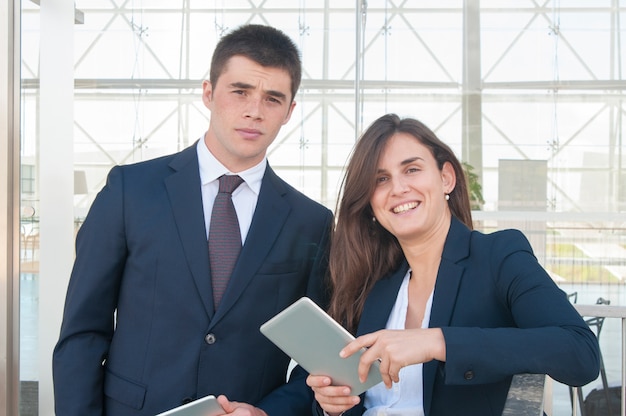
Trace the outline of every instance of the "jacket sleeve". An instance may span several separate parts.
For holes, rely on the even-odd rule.
[[[481,246],[487,254],[479,262],[481,271],[472,275],[483,275],[487,285],[495,286],[496,300],[510,316],[511,325],[462,326],[454,325],[442,328],[446,344],[445,383],[457,385],[483,384],[502,380],[514,374],[525,373],[543,373],[564,384],[576,386],[587,384],[597,378],[599,371],[600,352],[597,338],[569,301],[566,295],[552,280],[533,255],[530,245],[521,232],[509,229],[490,239],[490,244]],[[480,299],[482,286],[478,285],[473,298]],[[476,262],[467,267],[477,268]]]
[[[103,414],[103,380],[104,376],[103,363],[106,359],[114,329],[114,313],[117,302],[118,290],[126,256],[126,247],[123,228],[121,169],[114,167],[108,178],[107,184],[95,199],[90,211],[77,236],[76,247],[76,258],[71,275],[66,298],[60,336],[53,353],[53,377],[56,414],[68,416],[87,416]]]

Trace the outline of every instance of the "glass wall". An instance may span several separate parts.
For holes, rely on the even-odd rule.
[[[51,104],[42,91],[45,75],[59,70],[58,62],[43,61],[49,18],[37,0],[23,0],[21,40],[21,218],[20,261],[21,345],[20,378],[25,389],[21,414],[51,414],[50,367],[47,353],[55,333],[70,265],[67,260],[39,261],[59,250],[72,253],[66,236],[73,237],[112,166],[140,161],[181,150],[197,141],[208,127],[209,112],[201,102],[201,81],[207,77],[212,49],[222,34],[246,22],[272,25],[288,33],[301,48],[305,69],[294,115],[271,147],[268,161],[280,175],[311,197],[334,209],[343,166],[359,133],[378,116],[391,112],[419,118],[445,140],[468,166],[479,189],[474,216],[477,228],[489,231],[506,227],[521,228],[529,238],[540,260],[566,292],[578,293],[578,302],[594,304],[599,296],[621,305],[626,304],[623,282],[626,274],[626,185],[622,67],[622,16],[626,11],[617,0],[429,0],[311,1],[263,0],[179,1],[75,0],[71,18],[57,24],[70,27],[73,38],[56,52],[70,50],[73,86],[60,103]],[[71,116],[69,137],[58,138],[43,126],[50,111]],[[609,343],[612,326],[606,324],[601,341],[609,369],[613,355],[619,358],[619,341]],[[49,176],[55,168],[62,169],[61,200],[47,197]],[[568,414],[569,397],[555,385],[554,415]],[[58,222],[64,225],[58,233],[51,231]],[[43,326],[53,331],[42,339]],[[52,309],[52,323],[45,321]]]

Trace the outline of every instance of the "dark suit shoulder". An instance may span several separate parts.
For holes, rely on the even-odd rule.
[[[165,168],[177,170],[182,166],[184,166],[189,163],[193,163],[198,164],[197,157],[196,143],[180,151],[146,160],[117,166],[115,168],[123,169],[125,172],[134,173],[141,172],[146,170],[161,169]]]
[[[500,252],[529,251],[532,252],[532,248],[527,238],[520,230],[514,229],[504,229],[489,233],[484,233],[477,231],[472,231],[471,236],[471,246],[488,246],[493,250]]]
[[[332,212],[326,207],[298,190],[276,174],[272,168],[268,164],[264,179],[271,182],[274,187],[283,197],[288,199],[294,206],[304,206],[309,214],[309,216],[312,211],[319,215],[332,215]]]
[[[475,230],[471,230],[458,220],[453,218],[451,222],[451,226],[447,237],[442,258],[454,263],[469,264],[467,263],[488,264],[494,265],[498,264],[511,255],[515,253],[524,252],[534,257],[533,250],[526,236],[520,231],[516,229],[505,229],[489,233],[485,233]]]
[[[119,180],[123,182],[125,187],[136,187],[140,188],[152,184],[161,184],[164,177],[168,176],[187,167],[198,173],[193,176],[198,178],[199,183],[199,173],[197,153],[195,144],[179,152],[143,161],[127,164],[114,166],[109,172],[107,181],[109,185]],[[135,191],[141,191],[141,188]]]

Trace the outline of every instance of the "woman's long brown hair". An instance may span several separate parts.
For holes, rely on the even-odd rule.
[[[374,190],[377,167],[380,156],[388,140],[396,133],[407,133],[429,148],[441,170],[445,162],[449,162],[453,167],[456,175],[456,184],[448,202],[451,213],[471,229],[472,223],[467,181],[461,164],[449,147],[444,143],[427,127],[417,120],[410,118],[401,119],[396,114],[386,114],[372,123],[357,142],[354,148],[341,185],[340,198],[336,211],[336,224],[332,234],[329,267],[333,291],[329,311],[330,315],[347,327],[350,332],[355,333],[366,298],[376,281],[395,270],[399,265],[403,256],[400,245],[394,236],[373,220],[373,212],[370,205],[370,200]]]

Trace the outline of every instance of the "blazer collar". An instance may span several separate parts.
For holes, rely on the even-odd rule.
[[[434,298],[431,312],[430,323],[430,327],[440,327],[449,325],[461,280],[464,268],[457,263],[469,256],[469,247],[471,231],[457,219],[453,217],[451,223],[445,242],[434,291]]]
[[[430,327],[448,326],[450,320],[463,269],[457,263],[469,255],[470,230],[453,216],[445,243],[435,289],[435,294],[431,314]],[[404,258],[396,269],[378,281],[368,296],[360,322],[357,334],[363,334],[385,328],[388,317],[395,303],[398,291],[404,277],[410,266]]]
[[[377,281],[367,298],[362,313],[357,331],[357,336],[377,331],[385,328],[390,314],[396,300],[399,289],[410,265],[404,260],[397,269],[381,279]]]
[[[450,325],[455,306],[464,268],[459,262],[469,256],[470,248],[471,231],[454,216],[451,221],[451,225],[445,242],[435,287],[429,327],[444,327]],[[423,378],[424,406],[425,414],[429,414],[432,401],[432,397],[437,371],[443,371],[442,364],[436,360],[423,364]]]
[[[170,176],[165,178],[165,183],[177,228],[178,228],[181,242],[190,270],[208,316],[213,316],[213,305],[212,290],[208,271],[210,270],[202,198],[196,143],[175,155],[169,165],[173,172]]]

